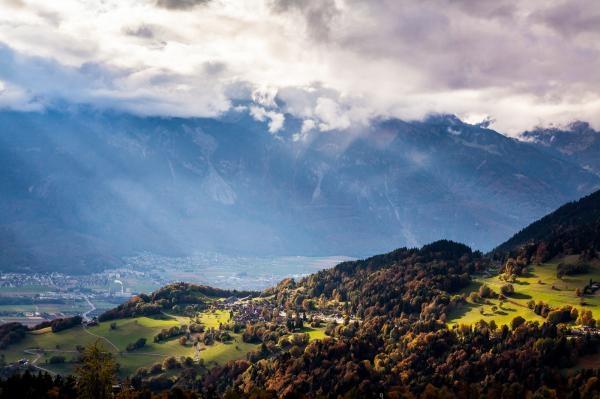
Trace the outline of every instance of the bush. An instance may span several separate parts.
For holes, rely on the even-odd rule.
[[[10,345],[18,342],[24,338],[27,331],[27,327],[19,323],[13,322],[0,325],[0,349],[4,349]]]
[[[562,323],[567,321],[565,320],[564,319],[563,314],[560,310],[556,310],[554,311],[550,311],[547,316],[548,323],[549,322],[553,324],[557,324]]]
[[[219,334],[218,335],[217,337],[220,342],[227,342],[232,340],[232,338],[230,334],[226,331],[224,331]]]
[[[140,379],[145,377],[151,372],[145,367],[139,367],[134,374],[134,377],[140,378]]]
[[[484,284],[479,288],[479,296],[482,298],[495,298],[497,295],[488,285]]]
[[[144,338],[139,338],[138,340],[134,342],[127,345],[126,350],[129,352],[142,348],[146,345],[146,339]]]
[[[525,323],[525,319],[524,318],[520,316],[516,316],[511,322],[511,328],[514,330]]]
[[[56,355],[52,356],[51,356],[48,361],[49,364],[60,364],[65,363],[66,359],[64,356]]]
[[[290,342],[292,345],[301,346],[308,344],[309,340],[309,338],[308,334],[304,333],[296,333],[298,334],[293,334],[290,338]]]
[[[500,290],[502,294],[502,295],[509,296],[513,294],[514,294],[514,288],[512,284],[508,283],[501,286]]]
[[[174,326],[173,326],[168,329],[162,329],[160,333],[156,334],[154,337],[154,342],[159,342],[167,340],[171,338],[176,337],[185,333],[186,329],[182,327]]]
[[[549,305],[545,303],[542,301],[538,301],[535,305],[533,309],[534,313],[535,313],[543,317],[547,317],[548,314],[551,309],[550,309]]]
[[[583,274],[588,273],[590,268],[588,264],[585,263],[567,264],[560,263],[557,268],[557,276],[559,279],[566,275],[570,275]]]
[[[69,329],[76,326],[81,325],[82,319],[81,315],[68,318],[63,318],[52,320],[50,324],[52,332],[57,332]]]
[[[161,363],[154,363],[156,364],[152,365],[149,371],[150,374],[157,374],[162,372],[163,368]]]
[[[204,332],[205,329],[203,325],[198,323],[191,323],[189,326],[189,331],[192,333],[199,333]]]
[[[171,356],[165,359],[162,366],[166,370],[171,370],[181,368],[181,364],[176,358]]]
[[[584,326],[591,327],[595,327],[596,323],[595,319],[594,319],[591,311],[589,310],[582,310],[579,315],[578,319],[577,320],[577,324]]]
[[[481,296],[476,292],[472,292],[469,296],[469,300],[474,303],[479,303],[481,300]]]

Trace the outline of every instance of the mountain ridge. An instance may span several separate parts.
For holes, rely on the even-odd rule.
[[[439,115],[420,122],[379,120],[363,131],[340,131],[296,136],[300,123],[288,116],[282,130],[275,135],[245,112],[234,112],[217,119],[143,118],[134,115],[76,110],[72,112],[20,113],[0,112],[0,165],[6,172],[0,182],[4,195],[0,202],[0,257],[3,270],[66,270],[67,263],[75,273],[119,264],[120,257],[148,249],[163,254],[183,254],[193,251],[315,255],[342,254],[359,257],[403,245],[414,246],[444,238],[465,242],[472,247],[487,250],[524,225],[569,200],[580,197],[600,185],[600,178],[572,163],[538,150],[534,145],[513,140],[484,127],[466,124],[453,116]]]
[[[568,239],[572,244],[560,244],[560,248],[551,248],[552,253],[541,257],[548,259],[554,257],[561,251],[571,251],[563,254],[580,253],[582,249],[600,250],[600,243],[597,238],[600,234],[600,190],[578,200],[567,203],[556,210],[521,230],[508,240],[495,248],[493,252],[513,252],[523,247],[529,246],[528,252],[533,251],[534,247],[538,249],[543,242],[545,247],[555,245],[555,241]]]

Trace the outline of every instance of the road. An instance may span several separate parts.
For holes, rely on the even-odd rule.
[[[55,375],[56,373],[50,370],[37,365],[37,361],[42,357],[42,353],[40,353],[40,351],[36,349],[26,349],[23,351],[27,354],[31,355],[36,356],[29,364],[35,368],[48,373],[52,375]]]
[[[87,302],[91,308],[91,309],[82,314],[84,321],[90,321],[91,319],[89,316],[90,313],[96,310],[96,306],[89,300],[88,296],[84,295],[84,298]]]

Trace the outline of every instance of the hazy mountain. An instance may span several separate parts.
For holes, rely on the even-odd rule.
[[[130,115],[79,110],[68,113],[0,113],[0,262],[1,270],[64,270],[82,272],[117,263],[120,256],[144,250],[166,254],[181,254],[207,250],[231,253],[327,255],[334,254],[362,256],[405,245],[414,246],[446,237],[485,251],[510,236],[514,232],[563,203],[589,193],[600,185],[599,177],[532,144],[511,139],[483,127],[465,124],[451,116],[436,116],[423,122],[379,121],[360,131],[335,131],[298,137],[300,122],[288,116],[282,132],[269,134],[266,124],[255,121],[245,112],[233,112],[219,119],[144,118]]]
[[[600,133],[592,128],[585,122],[576,122],[569,125],[565,128],[559,128],[537,129],[525,132],[521,135],[524,139],[539,144],[541,149],[553,155],[578,164],[584,168],[600,176]]]

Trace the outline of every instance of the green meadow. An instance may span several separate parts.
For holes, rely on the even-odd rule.
[[[527,320],[536,320],[541,322],[545,320],[528,308],[527,304],[530,300],[546,302],[553,308],[557,308],[563,305],[570,305],[579,309],[591,310],[596,320],[600,319],[600,291],[594,295],[587,295],[582,298],[578,297],[575,292],[577,288],[583,289],[590,279],[600,281],[600,262],[592,263],[588,273],[558,278],[556,272],[558,264],[562,262],[568,263],[576,261],[574,257],[570,257],[543,264],[530,266],[524,276],[519,276],[513,285],[515,292],[501,305],[498,299],[485,300],[488,304],[474,303],[468,299],[468,303],[453,310],[448,316],[448,325],[463,324],[472,324],[482,319],[488,322],[494,320],[498,325],[507,324],[516,316],[521,316]],[[482,284],[486,284],[497,293],[505,282],[496,275],[489,277],[481,277],[475,278],[472,284],[461,292],[467,294],[478,290]],[[492,309],[495,305],[497,309]]]
[[[25,339],[1,352],[9,363],[24,358],[34,361],[37,357],[36,365],[57,373],[66,374],[74,371],[76,364],[68,362],[78,356],[77,345],[86,346],[99,340],[105,349],[114,354],[120,366],[120,374],[124,376],[131,374],[140,367],[148,367],[156,363],[160,363],[167,357],[172,356],[176,357],[187,356],[194,358],[196,350],[191,344],[182,346],[176,338],[158,343],[153,342],[153,337],[163,329],[189,323],[189,318],[169,315],[162,318],[141,317],[116,320],[116,329],[110,329],[111,322],[104,322],[89,328],[78,327],[55,333],[47,329],[28,333]],[[255,349],[257,345],[242,342],[241,334],[232,334],[233,340],[227,344],[218,342],[209,346],[201,346],[200,357],[208,364],[222,364],[230,360],[245,358],[247,352]],[[207,328],[218,328],[219,323],[229,322],[229,313],[221,311],[203,313],[199,318]],[[140,338],[146,338],[146,347],[127,353],[126,346]],[[66,357],[67,363],[55,365],[45,363],[54,355],[60,355]]]
[[[328,337],[325,333],[325,327],[305,327],[299,332],[303,333],[307,333],[310,341],[317,339],[323,339]]]

